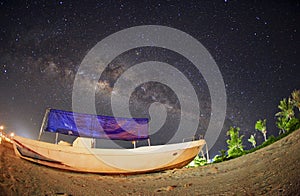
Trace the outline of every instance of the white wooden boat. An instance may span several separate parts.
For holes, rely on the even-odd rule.
[[[33,162],[52,167],[81,172],[86,172],[112,174],[129,174],[159,171],[168,169],[181,168],[191,162],[200,151],[205,144],[205,140],[200,140],[175,144],[151,146],[146,146],[130,149],[104,149],[81,147],[68,146],[48,143],[16,136],[15,135],[14,142],[15,153],[22,158]]]
[[[36,163],[56,168],[80,172],[85,172],[109,174],[129,174],[144,173],[164,170],[168,169],[181,168],[191,162],[199,153],[205,144],[205,140],[201,139],[199,140],[173,144],[150,146],[144,146],[131,149],[107,149],[93,148],[90,144],[91,139],[79,137],[74,141],[72,145],[64,145],[49,143],[17,136],[15,136],[13,140],[15,153],[22,158]]]

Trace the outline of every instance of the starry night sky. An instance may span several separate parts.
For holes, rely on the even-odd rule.
[[[281,99],[289,96],[292,91],[300,88],[299,65],[299,57],[296,53],[300,46],[299,33],[300,5],[299,1],[235,1],[231,0],[195,1],[128,1],[21,1],[0,1],[0,124],[4,124],[8,129],[26,137],[37,138],[45,108],[49,107],[67,110],[72,110],[72,85],[78,68],[82,60],[87,53],[95,44],[111,34],[123,29],[139,25],[162,25],[175,28],[188,33],[202,43],[211,54],[219,67],[225,83],[227,95],[227,114],[224,128],[218,141],[214,148],[215,152],[226,147],[225,136],[229,126],[233,125],[241,127],[241,133],[246,135],[244,145],[251,146],[246,140],[254,131],[254,124],[258,119],[267,118],[268,134],[278,135],[278,130],[274,124],[278,104]],[[121,74],[129,66],[146,60],[155,59],[172,63],[188,75],[193,75],[193,69],[187,66],[188,62],[169,51],[150,48],[140,48],[122,55],[110,64],[100,82],[106,81],[99,90],[97,99],[99,103],[106,99],[116,75]],[[171,91],[164,86],[149,83],[145,86],[149,89],[149,96],[159,101],[168,99],[162,93],[170,92],[171,96],[167,103],[175,106]],[[199,91],[199,98],[203,98],[203,105],[209,105],[209,99],[202,96],[208,90],[200,76],[189,76],[193,84]],[[110,114],[103,107],[99,113]],[[258,133],[258,143],[262,142],[262,135]],[[140,99],[144,103],[150,104],[151,100]],[[138,90],[135,97],[139,101]],[[209,114],[209,107],[204,110]]]

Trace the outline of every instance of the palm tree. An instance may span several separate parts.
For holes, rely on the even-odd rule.
[[[294,106],[298,108],[299,112],[300,110],[300,90],[294,90],[292,93],[292,99]]]
[[[264,137],[265,142],[267,140],[267,136],[266,133],[267,135],[266,123],[266,119],[262,120],[258,120],[255,125],[255,129],[261,131]]]
[[[278,117],[278,119],[276,123],[276,125],[280,130],[279,134],[284,133],[285,133],[285,132],[287,128],[288,120],[284,118],[280,117]]]
[[[294,113],[293,106],[294,108],[293,100],[290,98],[288,98],[288,101],[285,97],[282,101],[281,99],[279,106],[278,104],[278,107],[281,111],[275,114],[275,116],[278,116],[284,118],[284,119],[289,120],[293,118],[294,117]]]
[[[256,145],[256,142],[255,137],[256,134],[253,135],[252,134],[248,140],[252,145],[255,149]]]

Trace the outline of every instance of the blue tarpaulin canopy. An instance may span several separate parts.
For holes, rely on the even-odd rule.
[[[46,125],[45,131],[70,135],[84,137],[104,139],[119,140],[125,140],[130,141],[147,139],[149,138],[148,131],[148,118],[122,118],[116,117],[86,114],[72,112],[53,109],[50,109],[47,120]]]

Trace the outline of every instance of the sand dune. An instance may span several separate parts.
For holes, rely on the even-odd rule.
[[[185,168],[149,174],[125,176],[109,176],[94,174],[86,174],[69,172],[45,167],[21,159],[15,156],[11,144],[3,142],[0,146],[0,195],[166,195],[258,195],[262,194],[273,195],[300,195],[300,129],[279,141],[263,149],[236,159],[225,162],[197,168]]]

